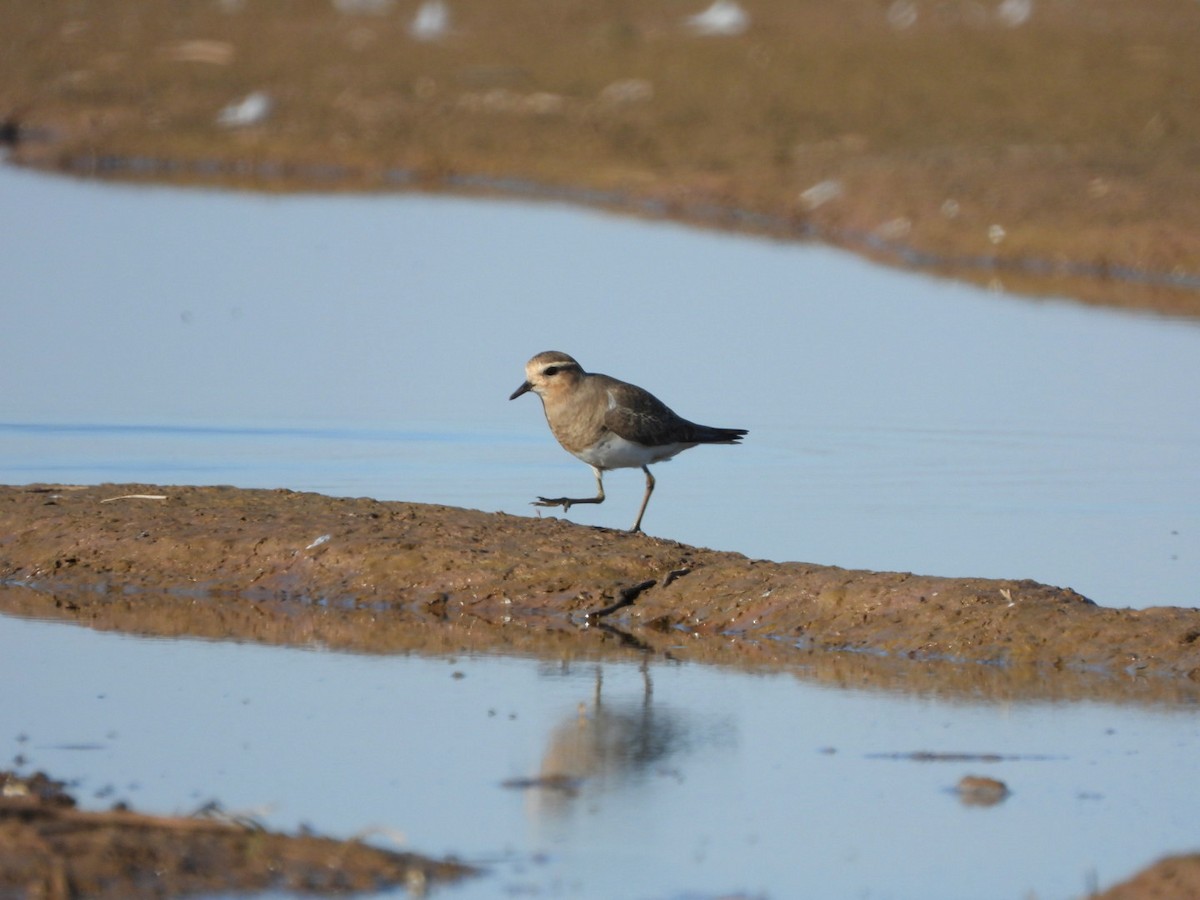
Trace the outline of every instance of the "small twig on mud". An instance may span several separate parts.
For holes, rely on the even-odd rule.
[[[633,604],[638,596],[643,592],[656,584],[656,580],[651,579],[628,588],[620,589],[617,601],[603,609],[588,613],[587,618],[592,621],[605,617],[620,609]]]
[[[669,585],[675,580],[691,573],[691,568],[686,566],[670,571],[662,583],[664,588]]]
[[[131,494],[107,498],[100,500],[101,504],[119,500],[134,499],[154,500],[161,501],[168,499],[166,495],[142,494]]]

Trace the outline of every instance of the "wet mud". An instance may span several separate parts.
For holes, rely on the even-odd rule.
[[[475,871],[458,863],[378,849],[358,841],[338,841],[309,834],[290,835],[268,832],[253,822],[224,816],[211,808],[189,817],[163,817],[142,814],[121,806],[108,811],[81,811],[65,785],[41,773],[26,776],[0,770],[0,897],[57,900],[81,897],[122,900],[283,890],[296,894],[328,896],[405,886],[412,895],[421,895],[430,885],[457,880]]]
[[[499,652],[564,657],[654,653],[678,659],[743,666],[808,667],[820,677],[927,683],[930,690],[964,681],[969,692],[1050,697],[1102,693],[1133,700],[1178,699],[1200,694],[1200,609],[1117,609],[1100,607],[1072,590],[1024,580],[991,580],[852,570],[799,562],[773,562],[549,518],[521,517],[440,506],[331,497],[280,490],[134,485],[0,487],[0,610],[140,633],[234,639],[372,652]],[[602,619],[591,614],[618,607]]]
[[[38,485],[0,488],[0,613],[68,621],[93,628],[159,636],[187,636],[376,653],[504,653],[558,659],[665,659],[781,672],[825,683],[987,700],[1089,699],[1142,704],[1200,702],[1200,609],[1103,609],[1073,591],[1024,580],[955,579],[762,560],[548,518],[520,517],[447,507],[270,490],[125,484],[90,486]],[[233,889],[333,894],[403,885],[418,896],[429,883],[470,874],[466,866],[303,835],[275,835],[227,818],[154,818],[122,809],[82,813],[61,787],[43,777],[2,776],[12,782],[0,800],[0,897],[173,896]],[[1192,897],[1200,883],[1200,856],[1168,857],[1098,897]],[[961,802],[985,806],[1004,801],[1007,786],[978,778],[958,787]]]
[[[1186,900],[1190,898],[1200,897],[1200,854],[1183,854],[1164,858],[1128,879],[1102,892],[1092,894],[1089,900]]]

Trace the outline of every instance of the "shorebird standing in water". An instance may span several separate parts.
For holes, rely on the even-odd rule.
[[[747,430],[702,426],[682,418],[646,390],[601,374],[585,372],[576,360],[562,352],[550,351],[537,354],[526,365],[526,379],[510,397],[510,401],[531,390],[541,398],[549,427],[563,448],[592,467],[597,483],[597,496],[589,498],[540,498],[532,504],[541,507],[562,507],[566,513],[573,504],[598,504],[604,502],[603,473],[611,469],[640,467],[646,476],[646,490],[631,532],[638,532],[655,483],[647,465],[666,460],[698,444],[738,444]]]

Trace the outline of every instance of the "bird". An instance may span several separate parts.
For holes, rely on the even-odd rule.
[[[546,351],[533,356],[525,366],[525,381],[509,396],[511,401],[531,391],[540,397],[548,425],[562,447],[591,467],[598,485],[595,498],[540,497],[532,504],[539,507],[562,507],[565,513],[575,504],[598,504],[604,502],[603,472],[618,468],[641,468],[646,477],[646,490],[630,533],[640,532],[642,520],[656,481],[647,467],[700,444],[739,444],[748,431],[741,429],[705,426],[683,419],[652,394],[642,388],[602,374],[586,372],[574,358],[560,351]]]

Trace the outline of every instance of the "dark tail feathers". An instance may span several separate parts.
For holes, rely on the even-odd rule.
[[[696,425],[695,430],[695,440],[699,443],[713,443],[740,444],[742,438],[748,434],[748,430],[740,429],[721,428]]]

